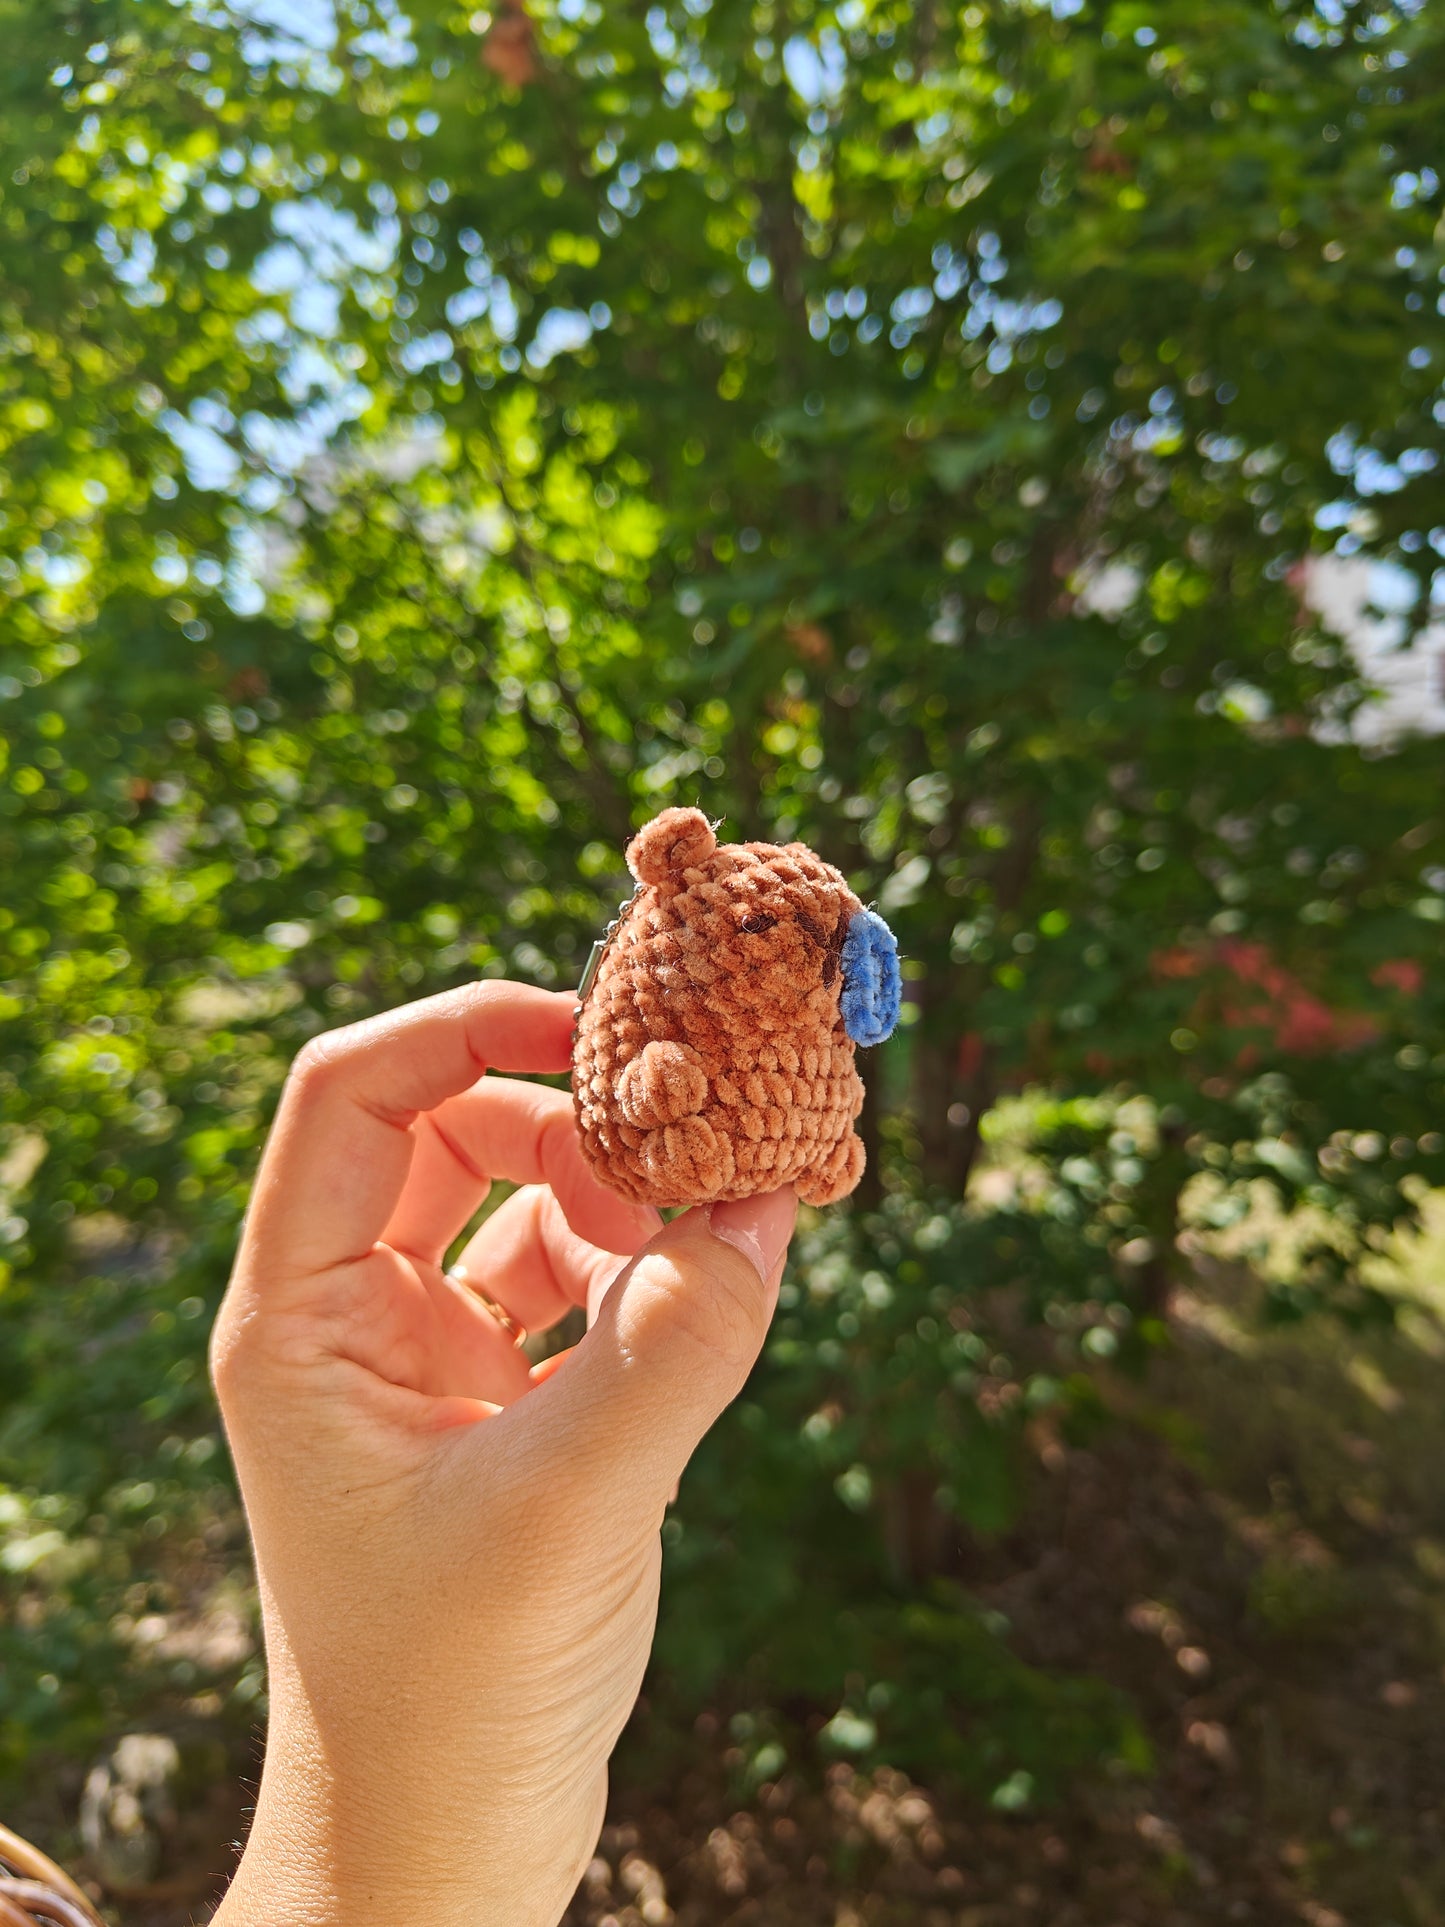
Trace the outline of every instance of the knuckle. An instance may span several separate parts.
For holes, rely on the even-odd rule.
[[[219,1406],[229,1422],[242,1413],[276,1408],[276,1399],[293,1397],[301,1378],[334,1351],[332,1339],[341,1319],[334,1314],[328,1324],[324,1308],[313,1304],[302,1310],[279,1311],[261,1306],[246,1289],[240,1289],[222,1305],[210,1337],[207,1360],[209,1375]]]
[[[298,1088],[310,1088],[327,1079],[334,1071],[338,1062],[348,1053],[359,1026],[349,1026],[319,1033],[306,1041],[293,1060],[290,1070],[290,1081]]]
[[[211,1383],[223,1408],[233,1401],[246,1379],[248,1366],[247,1351],[242,1330],[223,1316],[217,1320],[212,1332],[208,1350],[208,1364]]]
[[[530,1145],[537,1168],[543,1172],[545,1181],[555,1192],[565,1192],[574,1175],[572,1155],[576,1129],[570,1101],[564,1107],[540,1100],[532,1120],[534,1134]]]

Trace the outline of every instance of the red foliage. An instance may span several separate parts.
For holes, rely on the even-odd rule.
[[[1425,974],[1423,965],[1416,959],[1393,959],[1380,964],[1371,974],[1371,980],[1379,987],[1396,989],[1409,997],[1418,994],[1424,984]]]
[[[480,58],[483,64],[507,84],[520,88],[534,81],[538,75],[535,30],[521,0],[501,0],[496,16],[482,44]]]
[[[1226,989],[1211,1016],[1228,1028],[1268,1031],[1281,1053],[1309,1056],[1360,1048],[1379,1035],[1379,1023],[1370,1013],[1336,1009],[1305,988],[1299,979],[1277,962],[1264,944],[1227,939],[1208,947],[1178,947],[1156,953],[1152,961],[1156,975],[1171,979],[1189,979],[1220,971],[1242,989],[1257,993],[1248,999]],[[1374,974],[1375,983],[1389,983],[1407,992],[1418,989],[1422,973],[1409,959],[1383,964]]]

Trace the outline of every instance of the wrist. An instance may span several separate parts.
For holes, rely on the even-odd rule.
[[[319,1841],[302,1853],[277,1850],[273,1843],[257,1842],[246,1847],[232,1882],[212,1920],[212,1927],[377,1927],[407,1919],[435,1922],[438,1927],[479,1927],[494,1916],[481,1913],[470,1893],[447,1885],[442,1871],[420,1867],[409,1869],[397,1844],[380,1847],[367,1868],[347,1868]],[[526,1927],[542,1927],[542,1923],[526,1916]]]
[[[401,1830],[396,1828],[364,1855],[337,1847],[322,1834],[302,1843],[255,1838],[246,1846],[232,1882],[212,1920],[212,1927],[394,1927],[401,1921],[425,1921],[429,1927],[557,1927],[585,1866],[585,1860],[569,1871],[565,1893],[559,1890],[555,1857],[541,1855],[540,1864],[520,1865],[510,1878],[493,1866],[479,1876],[461,1854],[462,1867],[449,1857],[411,1853]],[[539,1880],[547,1890],[538,1896]]]
[[[463,1795],[440,1761],[415,1760],[397,1772],[334,1769],[324,1752],[308,1744],[298,1746],[273,1727],[250,1836],[212,1927],[395,1927],[398,1921],[425,1920],[429,1927],[557,1927],[594,1849],[605,1810],[605,1774],[579,1811],[560,1811],[555,1800],[475,1786]]]

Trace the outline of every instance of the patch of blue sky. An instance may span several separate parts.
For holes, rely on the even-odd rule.
[[[1406,171],[1398,174],[1393,178],[1391,203],[1394,208],[1399,209],[1414,205],[1418,201],[1429,201],[1439,188],[1439,177],[1434,168],[1425,165],[1418,172]]]
[[[289,322],[283,322],[276,310],[262,312],[251,331],[258,338],[279,341],[288,329],[314,339],[330,338],[337,332],[341,291],[334,280],[316,273],[299,250],[289,244],[278,244],[259,258],[252,282],[262,294],[285,296]]]
[[[413,65],[418,57],[417,46],[411,38],[411,23],[401,15],[384,28],[367,30],[356,36],[348,43],[353,53],[372,60],[380,66],[398,68]]]
[[[594,324],[588,313],[576,309],[550,308],[542,317],[526,352],[527,362],[535,369],[544,368],[558,354],[577,351],[590,341],[594,332]]]
[[[660,6],[653,6],[648,11],[645,22],[652,48],[663,59],[671,59],[678,51],[678,42],[671,28],[666,10]]]
[[[164,290],[154,277],[157,256],[154,240],[148,232],[139,228],[127,229],[123,236],[107,222],[96,230],[96,246],[116,281],[125,291],[126,299],[134,306],[158,306],[164,299]]]
[[[290,334],[296,339],[293,360],[311,344],[334,340],[339,331],[343,287],[366,275],[381,273],[394,264],[400,233],[399,223],[388,214],[366,228],[350,213],[318,200],[287,202],[277,208],[272,220],[279,239],[258,258],[251,278],[258,291],[284,301],[285,318],[276,310],[264,310],[253,318],[246,330],[255,338],[282,344]],[[321,385],[313,366],[304,374],[289,365],[286,371],[287,386],[307,389]],[[342,379],[333,363],[327,363],[329,385],[334,389]]]
[[[1413,572],[1394,562],[1380,561],[1371,565],[1369,576],[1369,603],[1372,609],[1387,617],[1407,615],[1417,607],[1420,593],[1420,580]]]
[[[847,70],[847,56],[840,36],[835,28],[824,27],[815,41],[802,35],[793,35],[785,43],[783,49],[783,67],[794,93],[808,107],[835,105],[841,96]]]
[[[493,275],[490,285],[490,309],[493,328],[500,339],[507,341],[514,340],[517,330],[519,317],[510,286],[504,276]]]
[[[1004,299],[982,289],[972,301],[961,325],[964,336],[974,340],[989,329],[998,341],[1013,345],[1028,334],[1044,331],[1056,325],[1062,317],[1062,305],[1051,297],[1040,301]]]
[[[362,415],[371,397],[363,385],[347,379],[319,349],[303,346],[288,361],[282,382],[296,412],[287,420],[251,410],[239,423],[224,404],[207,397],[198,398],[187,413],[167,409],[159,418],[161,426],[182,457],[191,486],[211,492],[234,493],[257,461],[278,474],[292,475],[325,451],[342,425]]]
[[[72,552],[40,551],[32,550],[26,560],[33,561],[36,571],[52,590],[62,591],[75,587],[91,574],[91,564],[87,558]]]
[[[1357,494],[1364,497],[1397,493],[1411,481],[1436,469],[1439,457],[1433,449],[1412,446],[1401,451],[1391,460],[1372,448],[1359,446],[1352,431],[1347,428],[1336,432],[1326,445],[1331,465],[1337,474],[1349,477]]]
[[[288,241],[303,256],[307,273],[317,277],[343,279],[355,269],[379,273],[393,263],[400,238],[400,224],[391,214],[384,214],[371,227],[364,227],[352,213],[317,198],[281,203],[273,214],[273,227],[283,241]]]
[[[343,372],[329,354],[316,345],[303,342],[290,357],[282,373],[282,385],[288,400],[296,407],[308,405],[319,396],[344,407],[343,420],[364,411],[370,392]]]
[[[492,331],[498,340],[509,343],[515,339],[519,318],[511,288],[505,277],[496,273],[478,237],[473,234],[469,247],[465,236],[462,245],[471,255],[465,270],[469,286],[449,296],[445,315],[452,327],[460,328],[486,314],[490,316]]]
[[[336,45],[338,30],[333,0],[233,0],[233,14],[271,32],[277,43],[289,42],[316,51],[328,51]]]
[[[1177,443],[1182,433],[1182,422],[1175,413],[1153,413],[1150,418],[1136,429],[1131,438],[1131,446],[1139,452],[1149,453],[1159,448],[1167,448]]]
[[[248,617],[258,615],[265,606],[266,598],[262,583],[266,563],[264,539],[258,530],[243,524],[232,532],[230,552],[223,579],[222,595],[237,616]]]
[[[282,419],[252,410],[241,420],[241,432],[246,448],[253,457],[276,475],[294,476],[328,449],[339,428],[348,420],[354,419],[364,405],[364,392],[354,388],[318,400],[289,418]]]
[[[697,39],[687,34],[680,38],[674,31],[666,10],[660,6],[652,6],[645,17],[645,24],[653,51],[661,61],[669,63],[662,76],[664,92],[670,105],[678,103],[690,92],[694,95],[714,89],[720,84],[718,75],[707,66]],[[696,16],[706,12],[708,6],[693,4],[686,9]]]
[[[460,328],[485,314],[491,305],[491,296],[487,289],[480,287],[468,287],[453,294],[448,300],[446,306],[446,318],[453,327]]]
[[[243,37],[243,58],[257,66],[285,64],[304,69],[308,83],[334,93],[345,77],[331,59],[342,34],[333,0],[233,0],[233,14],[252,27]],[[366,27],[346,40],[350,53],[394,69],[412,65],[418,57],[410,18],[391,0],[382,0],[375,8],[379,23]]]
[[[218,430],[175,411],[168,411],[160,417],[161,425],[182,456],[190,485],[204,491],[227,492],[233,489],[242,471],[242,460],[234,447]]]
[[[454,346],[451,336],[444,331],[437,330],[423,336],[414,336],[394,352],[396,361],[408,374],[417,374],[427,367],[447,361],[453,355]]]
[[[928,316],[936,302],[932,287],[916,286],[903,289],[890,306],[890,314],[895,321],[907,323],[918,323]]]
[[[309,280],[294,291],[291,302],[292,320],[297,329],[314,338],[329,338],[336,334],[339,320],[340,290],[328,282]]]

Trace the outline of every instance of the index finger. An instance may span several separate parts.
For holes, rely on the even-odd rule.
[[[437,1264],[486,1196],[493,1179],[550,1187],[573,1230],[588,1242],[628,1256],[658,1231],[662,1220],[652,1207],[636,1204],[601,1183],[583,1155],[570,1094],[554,1087],[491,1075],[417,1120],[415,1154],[397,1206],[382,1235],[386,1244],[424,1262]]]
[[[569,1068],[574,994],[494,981],[470,984],[311,1039],[292,1067],[253,1189],[242,1253],[243,1264],[269,1277],[310,1275],[365,1256],[379,1239],[401,1194],[416,1145],[410,1128],[415,1118],[474,1084],[488,1068],[553,1074]]]

